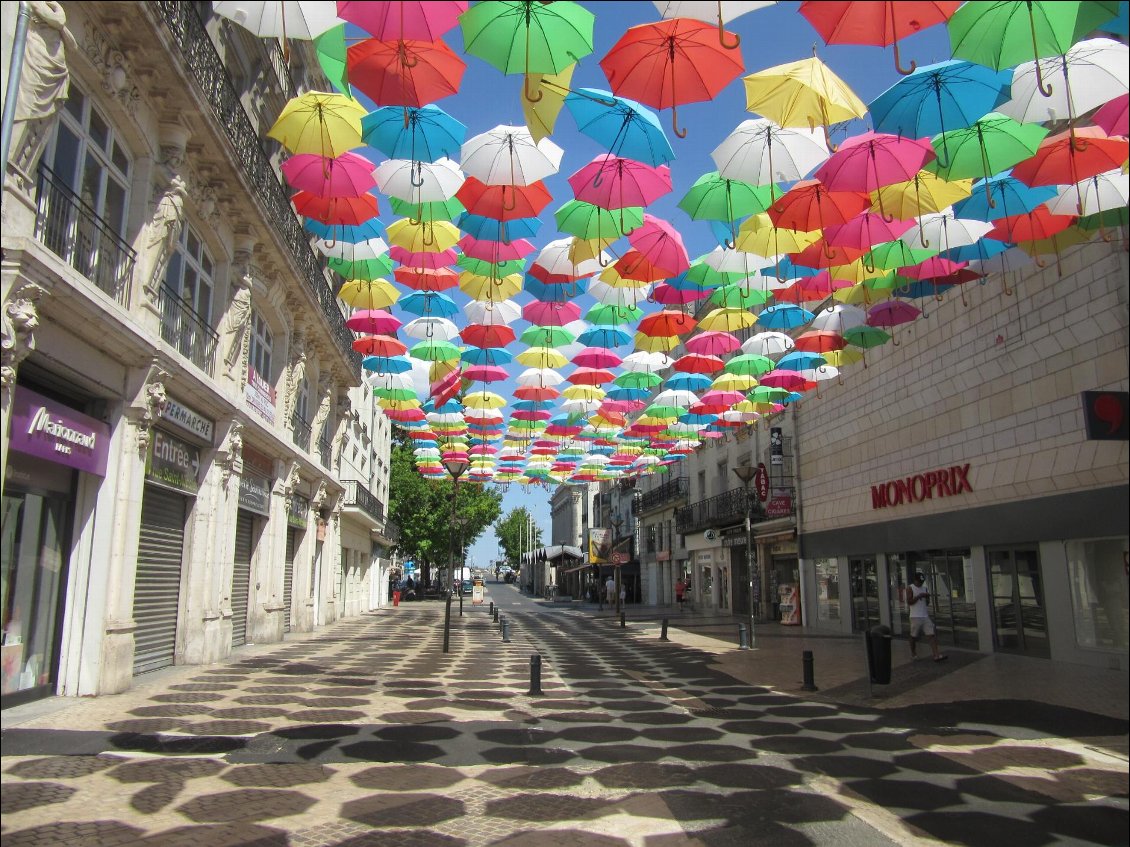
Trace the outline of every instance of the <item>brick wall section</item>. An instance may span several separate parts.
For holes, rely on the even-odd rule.
[[[867,352],[867,367],[857,364],[844,369],[843,385],[823,383],[818,397],[804,400],[798,411],[797,447],[803,503],[803,532],[813,532],[1128,483],[1128,443],[1086,440],[1080,392],[1087,390],[1128,390],[1128,259],[1121,240],[1111,244],[1099,241],[1071,249],[1062,256],[1060,277],[1053,260],[1045,270],[1033,265],[1007,274],[1008,296],[1000,274],[964,286],[965,304],[960,291],[952,288],[940,303],[936,298],[911,301],[924,310],[923,317],[894,331],[896,342]],[[972,492],[877,510],[872,509],[871,485],[968,462]]]

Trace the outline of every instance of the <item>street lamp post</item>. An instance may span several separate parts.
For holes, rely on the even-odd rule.
[[[750,484],[756,473],[756,469],[749,465],[741,465],[732,469],[744,485],[745,501],[746,562],[747,566],[749,595],[749,649],[755,649],[755,608],[756,598],[754,594],[755,583],[754,574],[755,562],[753,552],[752,529],[751,518],[752,504],[750,496]]]
[[[616,545],[619,538],[620,529],[623,524],[623,518],[618,515],[610,519],[614,532],[612,547],[612,551],[615,577],[616,609],[617,613],[622,611],[621,593],[622,579],[621,569],[620,565],[616,563]]]
[[[449,653],[451,605],[454,588],[456,520],[459,478],[469,467],[469,463],[466,459],[455,457],[443,460],[444,467],[453,480],[452,503],[452,517],[449,538],[449,588],[446,599],[443,646],[443,653]]]

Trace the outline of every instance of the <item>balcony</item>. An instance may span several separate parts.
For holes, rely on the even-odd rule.
[[[316,300],[340,351],[352,362],[355,372],[360,373],[362,356],[352,348],[353,334],[347,327],[334,293],[327,284],[321,261],[315,254],[291,206],[289,197],[264,150],[217,51],[192,4],[167,0],[156,0],[150,6],[169,29],[172,39],[180,52],[180,59],[200,89],[203,101],[210,105],[213,116],[228,139],[234,159],[238,162],[250,193],[261,203],[265,218],[286,246],[296,268]]]
[[[332,457],[332,445],[328,425],[323,424],[318,440],[318,452],[319,458],[324,468],[330,469]]]
[[[676,532],[680,534],[688,534],[709,528],[744,522],[746,511],[747,496],[745,488],[737,488],[677,509],[675,513]],[[756,510],[753,518],[758,519]]]
[[[344,480],[345,495],[343,504],[344,508],[358,510],[370,519],[374,529],[383,529],[385,525],[385,509],[383,504],[360,482],[356,480]]]
[[[639,501],[638,512],[645,513],[660,508],[674,500],[686,497],[689,487],[687,477],[678,477],[669,480],[658,487],[644,493]]]
[[[292,440],[296,447],[305,452],[309,450],[311,442],[312,432],[310,424],[296,411],[291,415],[290,426]]]
[[[208,375],[213,375],[218,336],[203,317],[191,308],[175,291],[163,285],[158,289],[157,306],[161,316],[161,338]]]
[[[37,214],[35,234],[41,242],[84,277],[124,308],[129,308],[132,272],[136,254],[103,219],[48,168],[40,165],[37,183]]]

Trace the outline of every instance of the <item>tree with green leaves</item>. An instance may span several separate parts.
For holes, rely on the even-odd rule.
[[[519,565],[521,554],[542,546],[541,531],[533,521],[531,513],[524,507],[519,507],[512,510],[494,524],[494,531],[507,561],[514,565]]]
[[[463,521],[462,535],[453,537],[452,508],[453,480],[448,476],[432,479],[426,478],[416,469],[411,438],[395,431],[390,459],[389,515],[400,527],[399,553],[401,557],[414,559],[421,569],[425,582],[430,582],[432,567],[447,567],[452,544],[458,550],[471,547],[480,534],[501,515],[501,492],[486,489],[481,483],[472,483],[462,480],[458,483],[457,518]]]

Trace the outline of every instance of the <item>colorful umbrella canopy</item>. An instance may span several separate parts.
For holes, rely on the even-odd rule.
[[[500,125],[465,141],[461,149],[461,164],[464,171],[488,185],[529,185],[557,173],[564,151],[547,138],[535,142],[527,127]]]
[[[357,25],[377,39],[396,41],[405,39],[427,41],[436,41],[457,24],[460,15],[467,11],[468,3],[464,0],[428,0],[424,2],[405,2],[398,0],[391,2],[349,2],[337,2],[337,15],[342,19]]]
[[[634,100],[616,96],[602,89],[580,88],[568,93],[564,103],[581,133],[593,139],[606,148],[613,155],[657,166],[674,160],[675,155],[655,113]]]
[[[355,147],[361,146],[361,119],[366,113],[365,108],[357,102],[341,94],[310,91],[288,101],[267,135],[277,141],[293,154],[311,154],[327,158],[335,158]]]
[[[362,135],[365,142],[391,158],[433,162],[441,158],[457,157],[466,134],[466,127],[438,106],[429,103],[417,108],[380,107],[362,118]]]
[[[744,77],[747,111],[758,113],[784,127],[825,127],[825,141],[830,124],[865,117],[868,108],[847,85],[815,56],[807,59],[775,66]]]
[[[915,138],[935,136],[951,129],[967,127],[1008,99],[1011,72],[998,71],[965,61],[949,60],[919,68],[890,87],[870,103],[869,108],[876,131]]]
[[[364,93],[379,106],[407,106],[420,107],[458,92],[466,64],[442,40],[428,41],[411,40],[383,41],[375,39],[367,39],[347,47],[347,65],[350,84]]]

